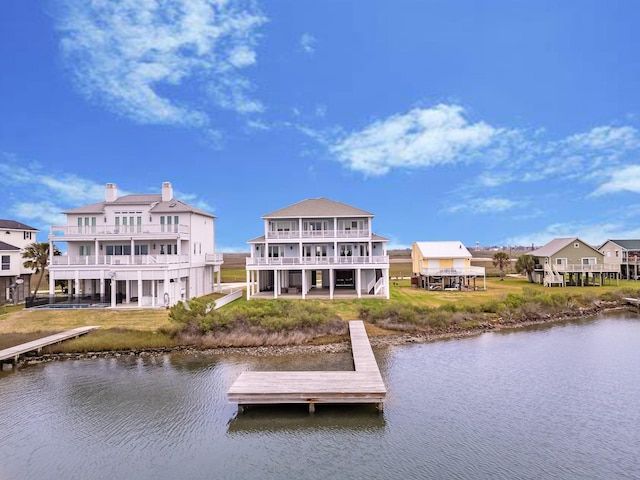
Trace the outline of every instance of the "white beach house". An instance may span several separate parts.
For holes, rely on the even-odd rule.
[[[263,216],[264,224],[264,235],[249,241],[251,254],[246,263],[247,298],[277,298],[281,296],[297,298],[320,297],[332,299],[337,296],[357,298],[375,296],[389,299],[389,257],[386,250],[387,239],[373,233],[372,226],[373,214],[346,204],[324,198],[317,198],[302,201]]]
[[[66,254],[50,258],[49,274],[50,292],[54,291],[54,284],[61,279],[66,282],[69,294],[79,301],[108,303],[112,306],[121,303],[141,307],[170,306],[181,300],[208,294],[220,289],[220,268],[223,261],[222,254],[215,252],[215,216],[173,197],[172,183],[164,182],[160,194],[132,194],[119,197],[115,183],[106,184],[105,201],[65,211],[67,222],[62,226],[52,226],[49,237],[52,252],[54,243],[66,242]]]

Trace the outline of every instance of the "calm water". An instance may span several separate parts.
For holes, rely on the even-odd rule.
[[[349,368],[349,354],[280,358],[166,356],[153,359],[110,359],[57,362],[0,374],[0,479],[172,479],[361,478],[506,479],[640,479],[640,320],[629,314],[510,333],[490,333],[474,338],[391,348],[376,352],[389,393],[382,416],[368,407],[331,407],[319,405],[311,417],[303,406],[253,408],[238,417],[235,406],[226,402],[225,391],[244,369],[308,369]]]

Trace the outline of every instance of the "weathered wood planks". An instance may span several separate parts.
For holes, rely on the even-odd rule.
[[[0,362],[10,359],[12,360],[14,364],[17,363],[19,356],[32,351],[38,351],[42,348],[68,339],[78,337],[90,331],[100,328],[99,326],[88,326],[86,327],[81,327],[64,332],[52,335],[36,340],[8,348],[0,351]]]
[[[355,371],[308,371],[264,372],[243,372],[227,392],[228,401],[237,402],[240,406],[250,404],[308,403],[312,412],[314,403],[376,403],[381,410],[386,394],[386,388],[381,376],[362,321],[350,321],[349,325]]]

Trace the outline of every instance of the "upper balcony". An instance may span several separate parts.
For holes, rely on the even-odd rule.
[[[208,265],[220,265],[224,263],[223,260],[223,254],[221,253],[207,253],[209,254],[205,254],[205,263]]]
[[[154,224],[142,225],[105,225],[79,226],[52,226],[50,229],[49,240],[66,241],[96,239],[132,238],[175,238],[179,236],[183,238],[189,234],[189,227],[186,225],[158,225]]]
[[[338,230],[329,229],[331,230],[302,230],[280,231],[268,231],[266,237],[268,239],[328,239],[359,238],[369,238],[370,234],[368,230],[364,229]]]
[[[377,265],[381,268],[385,265],[389,265],[389,256],[383,256],[323,256],[295,257],[252,257],[246,258],[246,266],[324,266],[336,266],[340,265],[363,266]]]

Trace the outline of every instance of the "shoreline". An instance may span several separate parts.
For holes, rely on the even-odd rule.
[[[168,354],[177,354],[193,356],[238,355],[253,356],[277,356],[311,354],[328,353],[344,353],[350,351],[350,343],[347,339],[343,341],[314,345],[305,344],[299,345],[232,347],[223,347],[200,349],[190,345],[152,349],[136,349],[121,351],[110,351],[43,354],[37,356],[27,357],[18,363],[18,367],[63,360],[134,357],[156,357]],[[620,311],[633,311],[627,306],[616,306],[597,309],[591,309],[575,314],[501,323],[485,323],[476,327],[435,333],[398,331],[394,333],[369,336],[370,343],[373,348],[381,348],[467,338],[488,332],[504,330],[515,330],[532,326],[551,325],[559,323],[584,320],[604,313]]]

